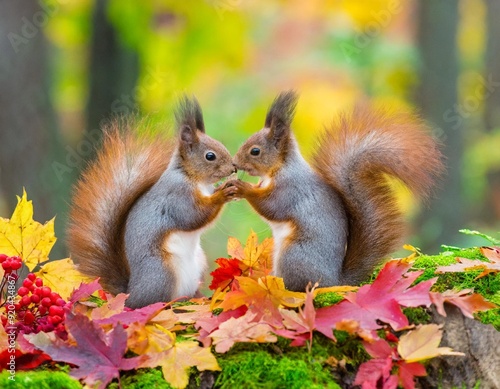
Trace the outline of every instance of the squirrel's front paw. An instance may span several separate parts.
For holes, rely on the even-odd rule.
[[[238,199],[238,190],[236,186],[231,185],[229,186],[226,184],[222,190],[223,195],[225,199],[225,201],[229,201],[233,200]]]
[[[252,185],[250,183],[237,179],[226,182],[225,188],[233,188],[235,191],[235,195],[237,198],[241,198],[245,197],[248,192],[248,191],[252,189]]]

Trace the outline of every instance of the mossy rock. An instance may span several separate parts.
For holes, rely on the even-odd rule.
[[[234,388],[340,388],[352,385],[358,366],[369,358],[361,344],[360,340],[342,331],[334,331],[337,342],[333,342],[319,333],[315,333],[310,353],[307,347],[290,347],[290,340],[279,338],[278,342],[273,344],[259,344],[237,343],[228,353],[215,355],[222,369],[221,372],[200,372],[192,368],[188,388]],[[472,289],[490,301],[500,305],[500,274],[490,274],[484,277],[476,278],[482,271],[473,271],[462,273],[435,274],[436,267],[454,264],[456,257],[485,260],[478,248],[460,249],[446,247],[445,251],[437,255],[419,255],[413,265],[413,270],[424,270],[417,282],[422,281],[438,276],[438,280],[434,285],[433,290],[440,291],[451,289]],[[0,376],[0,388],[19,388],[34,387],[38,389],[51,388],[81,388],[80,384],[59,368],[50,365],[30,372],[17,372],[15,381],[8,380],[9,372],[5,371]],[[119,386],[116,380],[107,387],[111,388],[137,389],[156,388],[172,388],[164,379],[160,368],[122,372]],[[433,319],[430,309],[423,307],[403,309],[411,324],[416,325],[430,323]],[[491,324],[500,332],[500,308],[475,315],[482,323]],[[314,301],[315,308],[329,306],[340,301],[343,297],[336,293],[325,293],[317,296]],[[376,277],[376,271],[371,279]]]

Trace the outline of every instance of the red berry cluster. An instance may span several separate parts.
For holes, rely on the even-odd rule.
[[[23,282],[17,293],[20,298],[14,305],[18,321],[16,325],[19,332],[27,334],[32,333],[56,331],[60,335],[65,334],[65,329],[63,324],[65,300],[57,293],[52,291],[50,287],[44,286],[42,278],[37,278],[35,274],[29,273],[27,277]],[[5,322],[5,317],[1,319]]]
[[[22,260],[19,256],[14,256],[10,257],[4,254],[0,254],[0,263],[2,267],[5,272],[5,274],[10,274],[11,272],[19,270],[22,266]]]

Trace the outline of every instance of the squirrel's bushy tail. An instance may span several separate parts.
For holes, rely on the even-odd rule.
[[[95,161],[90,164],[75,187],[71,205],[68,232],[68,244],[71,256],[81,272],[91,277],[100,277],[101,285],[108,291],[114,294],[126,292],[129,278],[129,268],[124,249],[124,229],[128,212],[135,201],[157,181],[169,163],[173,147],[168,140],[135,134],[135,127],[137,123],[132,120],[117,120],[105,127],[102,147]]]
[[[388,180],[388,176],[398,178],[416,195],[424,198],[429,195],[435,180],[443,170],[442,158],[437,141],[432,137],[424,123],[416,116],[408,112],[396,112],[363,104],[355,107],[352,112],[342,115],[322,134],[317,151],[313,159],[314,166],[341,195],[345,204],[349,220],[349,236],[343,270],[343,278],[352,284],[360,282],[369,276],[373,270],[374,266],[396,249],[404,236],[405,224],[400,210],[397,204],[393,188]]]

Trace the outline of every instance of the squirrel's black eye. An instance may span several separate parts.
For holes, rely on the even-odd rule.
[[[214,161],[216,158],[216,157],[215,153],[211,152],[207,152],[205,156],[206,160],[210,161]]]
[[[254,156],[258,156],[260,153],[260,149],[255,147],[256,148],[252,148],[250,152],[250,154]]]

